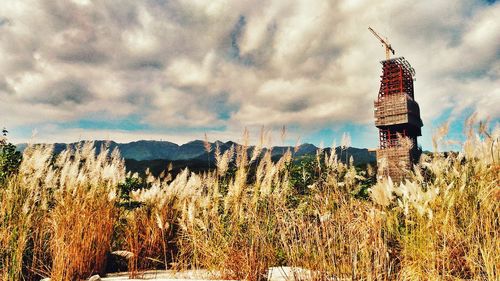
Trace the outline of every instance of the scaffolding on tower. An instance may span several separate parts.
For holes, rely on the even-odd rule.
[[[369,28],[372,33],[382,42],[386,49],[386,60],[381,61],[382,69],[381,83],[377,99],[374,103],[375,110],[374,113],[376,127],[379,129],[379,147],[377,151],[378,178],[390,177],[397,182],[402,180],[407,172],[420,156],[421,150],[418,146],[417,137],[421,135],[421,128],[423,125],[420,115],[420,111],[418,103],[414,100],[414,88],[413,83],[415,75],[415,71],[408,61],[404,57],[392,58],[389,57],[389,51],[395,53],[390,44],[374,31],[373,29]]]

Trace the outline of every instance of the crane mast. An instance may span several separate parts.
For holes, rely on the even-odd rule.
[[[375,31],[370,27],[368,28],[377,39],[384,45],[386,53],[386,60],[389,60],[390,58],[390,53],[391,51],[394,56],[395,52],[394,49],[392,47],[389,43],[387,39],[388,38],[383,38]]]

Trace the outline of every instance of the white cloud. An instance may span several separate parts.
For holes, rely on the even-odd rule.
[[[46,126],[96,117],[120,119],[135,116],[137,124],[151,124],[151,130],[189,128],[198,132],[204,128],[225,127],[224,133],[231,135],[247,126],[297,126],[305,132],[347,122],[364,125],[372,123],[373,101],[377,95],[381,70],[378,61],[384,58],[384,50],[367,29],[369,25],[388,37],[399,55],[405,56],[417,70],[416,97],[420,104],[425,125],[449,109],[456,115],[469,107],[478,110],[481,115],[499,119],[498,102],[500,31],[500,4],[489,5],[467,1],[444,2],[418,1],[261,1],[257,4],[251,1],[123,1],[118,5],[112,1],[64,1],[6,0],[0,7],[0,117],[12,131],[21,126]],[[63,134],[74,132],[55,126]],[[116,135],[125,139],[124,133]]]
[[[193,61],[186,57],[175,59],[170,65],[167,70],[167,78],[173,85],[181,87],[186,86],[205,86],[211,80],[211,76],[213,71],[213,65],[215,60],[215,56],[214,52],[208,52],[205,56],[201,62]]]

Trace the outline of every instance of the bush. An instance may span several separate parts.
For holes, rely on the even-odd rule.
[[[8,177],[18,172],[22,157],[20,152],[16,150],[16,146],[9,142],[8,142],[6,137],[7,131],[3,128],[3,135],[0,139],[0,184],[5,182]]]

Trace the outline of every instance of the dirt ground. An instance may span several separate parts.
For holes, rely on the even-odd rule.
[[[216,279],[211,279],[212,275],[208,272],[204,270],[196,270],[184,271],[180,272],[172,271],[166,270],[168,271],[148,271],[143,274],[140,279],[128,279],[128,275],[125,271],[124,273],[111,274],[106,277],[100,279],[103,280],[109,281],[130,280],[151,280],[162,281],[173,280],[177,281],[182,280],[190,281],[197,280],[218,280]],[[268,280],[273,281],[278,281],[293,280],[294,273],[303,273],[306,271],[300,268],[284,267],[274,267],[269,269]]]

